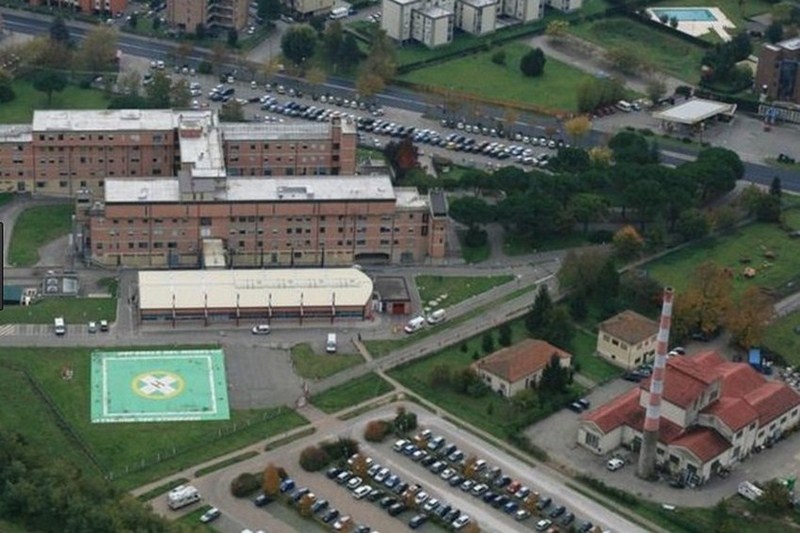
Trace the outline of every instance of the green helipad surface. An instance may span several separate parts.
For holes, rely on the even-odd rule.
[[[91,419],[93,423],[219,420],[230,419],[223,351],[216,349],[200,350],[92,352],[92,378]]]

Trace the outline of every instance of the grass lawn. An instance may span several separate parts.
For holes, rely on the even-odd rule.
[[[700,68],[700,61],[704,53],[703,49],[678,38],[648,27],[626,18],[613,17],[570,26],[570,31],[579,37],[608,48],[612,47],[631,48],[631,43],[636,43],[635,50],[643,60],[652,64],[655,69],[662,70],[690,83],[695,83],[699,80]]]
[[[334,413],[343,409],[382,395],[395,389],[391,384],[376,374],[370,373],[325,391],[311,398],[311,403],[326,413]]]
[[[423,85],[444,88],[459,93],[466,93],[492,100],[528,104],[555,110],[573,111],[577,109],[576,88],[581,81],[589,76],[576,68],[548,57],[543,76],[535,78],[526,78],[519,70],[520,59],[531,47],[520,43],[509,43],[502,47],[507,55],[506,65],[497,65],[491,61],[491,57],[497,50],[470,55],[444,63],[413,71],[400,77],[403,80]]]
[[[93,89],[82,89],[74,85],[67,86],[62,93],[53,93],[52,101],[49,106],[45,94],[35,90],[30,82],[23,80],[16,80],[11,84],[16,96],[13,101],[0,106],[0,124],[31,123],[34,110],[49,109],[107,109],[108,101],[101,91]]]
[[[452,346],[432,355],[391,370],[389,374],[414,392],[454,414],[465,421],[483,429],[501,438],[505,438],[521,424],[528,425],[533,416],[546,416],[549,412],[538,405],[523,413],[512,408],[505,399],[491,392],[479,398],[457,393],[449,387],[431,388],[430,377],[434,368],[441,365],[447,365],[453,373],[473,363],[475,354],[481,356],[485,355],[482,350],[482,335],[464,340],[461,344]],[[513,343],[528,337],[522,320],[511,322]],[[496,342],[497,336],[494,332],[495,349],[499,348]]]
[[[692,273],[698,264],[707,261],[713,261],[723,267],[729,268],[733,273],[733,288],[734,296],[741,294],[748,286],[756,285],[780,292],[787,291],[787,284],[796,279],[800,270],[800,242],[793,240],[775,225],[763,223],[754,223],[742,228],[730,235],[707,239],[668,255],[644,266],[650,275],[661,282],[671,285],[679,291],[687,287]],[[784,211],[786,224],[796,229],[800,226],[800,210]],[[748,266],[757,270],[757,275],[751,279],[744,278],[741,271]],[[775,260],[769,260],[764,257],[765,252],[772,252],[775,256]]]
[[[69,233],[71,228],[71,217],[74,212],[74,206],[70,204],[58,204],[60,205],[32,207],[25,210],[20,214],[13,228],[9,250],[9,262],[15,266],[33,266],[39,261],[38,249],[52,241]]]
[[[447,295],[446,299],[440,300],[439,307],[450,307],[470,298],[513,280],[514,276],[506,275],[482,277],[462,276],[439,276],[421,275],[414,278],[420,298],[424,305],[433,300],[439,299],[443,295]]]
[[[9,202],[14,198],[14,194],[12,193],[0,193],[0,206],[1,206]]]
[[[595,355],[597,337],[583,330],[577,330],[576,334],[573,340],[573,348],[572,352],[574,356],[573,365],[579,365],[580,370],[579,373],[596,382],[601,383],[619,376],[623,373],[622,369],[608,362],[599,356]]]
[[[62,316],[68,325],[81,324],[85,326],[90,320],[97,321],[104,319],[112,322],[116,320],[117,302],[116,298],[88,298],[54,297],[43,299],[30,306],[6,306],[0,316],[0,324],[52,324],[55,317]]]
[[[513,256],[528,254],[543,251],[583,246],[589,244],[583,233],[573,232],[568,235],[555,237],[550,237],[539,241],[535,241],[528,237],[513,233],[504,232],[503,251],[506,255]]]
[[[793,330],[800,325],[800,311],[785,316],[776,320],[767,327],[764,337],[763,344],[766,348],[784,357],[789,365],[796,366],[800,365],[800,335]]]
[[[307,423],[306,419],[290,409],[232,410],[230,420],[205,422],[91,424],[90,419],[90,349],[78,348],[44,349],[40,348],[5,348],[0,353],[0,363],[9,363],[24,367],[32,374],[60,410],[65,420],[100,463],[102,468],[122,489],[129,489],[223,454]],[[2,379],[17,375],[15,383],[4,384],[0,396],[13,397],[4,401],[4,406],[13,405],[17,408],[0,410],[0,425],[15,428],[47,453],[75,459],[82,467],[88,467],[89,462],[82,449],[58,429],[56,419],[32,389],[29,383],[18,375],[0,366]],[[61,379],[61,369],[71,366],[75,377],[68,381]],[[158,456],[170,458],[157,463]]]
[[[312,379],[317,379],[324,378],[364,362],[363,357],[359,354],[345,354],[341,353],[320,355],[315,353],[308,343],[303,343],[292,346],[291,350],[291,356],[296,372],[302,377]]]
[[[188,527],[194,533],[215,533],[216,529],[209,524],[204,524],[200,522],[200,518],[207,510],[211,509],[212,505],[202,505],[202,506],[180,517],[176,521]]]

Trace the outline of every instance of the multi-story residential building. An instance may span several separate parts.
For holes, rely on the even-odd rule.
[[[547,0],[547,5],[555,9],[565,12],[569,12],[577,10],[582,7],[582,0]]]
[[[175,176],[192,164],[215,165],[212,174],[241,176],[355,174],[356,134],[354,125],[348,121],[336,119],[329,123],[264,125],[258,124],[219,124],[216,113],[211,111],[121,110],[77,111],[35,111],[32,125],[16,125],[0,126],[0,190],[63,196],[101,197],[106,178],[125,178]]]
[[[764,45],[760,51],[755,80],[755,86],[771,100],[789,102],[800,104],[800,37]]]
[[[422,43],[430,48],[434,48],[448,43],[452,40],[453,34],[454,12],[435,6],[428,6],[420,9],[414,9],[412,12],[412,38],[417,41]]]
[[[412,39],[412,11],[423,4],[423,0],[384,0],[382,7],[382,17],[381,21],[382,27],[390,38],[402,42]]]
[[[283,4],[287,7],[298,17],[302,19],[307,19],[316,15],[324,14],[330,12],[334,6],[336,0],[283,0]]]
[[[455,26],[470,34],[477,35],[482,35],[493,32],[496,26],[497,8],[498,4],[497,0],[461,0],[455,4]]]
[[[663,373],[663,388],[657,450],[657,461],[662,470],[684,481],[704,483],[716,472],[733,466],[764,446],[769,446],[797,425],[800,418],[800,396],[784,382],[766,379],[748,364],[727,361],[716,352],[711,351],[691,356],[678,356],[670,358]],[[641,446],[644,420],[650,405],[650,379],[584,415],[579,424],[577,443],[596,454],[605,455],[622,446],[638,451]]]
[[[519,20],[524,23],[542,18],[544,13],[544,2],[541,0],[499,0],[497,7],[497,12],[498,16],[504,16]]]
[[[112,16],[124,12],[127,7],[127,0],[29,0],[30,5],[38,6],[41,5],[60,8],[67,8],[71,10],[77,10],[84,13],[93,14],[104,14]]]
[[[247,26],[248,18],[248,0],[167,0],[166,16],[169,23],[185,33],[195,33],[199,24],[211,30],[217,29],[224,30],[234,29],[240,30]]]
[[[226,252],[226,264],[233,267],[314,266],[322,267],[373,261],[399,263],[444,257],[447,209],[443,193],[419,194],[415,188],[394,188],[387,176],[226,178],[214,188],[199,186],[207,192],[198,192],[197,179],[165,178],[115,179],[107,181],[104,201],[94,203],[88,210],[86,254],[94,262],[107,266],[170,267],[196,267],[201,265],[206,242],[219,242]]]

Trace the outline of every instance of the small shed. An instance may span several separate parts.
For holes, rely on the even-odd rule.
[[[385,313],[395,315],[408,315],[412,312],[411,297],[404,277],[379,277],[374,279],[374,292],[379,311]]]
[[[23,297],[25,290],[23,287],[11,285],[3,285],[3,305],[21,305],[23,301]]]

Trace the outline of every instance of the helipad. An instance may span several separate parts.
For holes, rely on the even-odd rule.
[[[218,349],[202,350],[96,352],[92,353],[92,379],[91,419],[93,423],[219,420],[226,420],[230,418],[224,363],[224,353]]]

